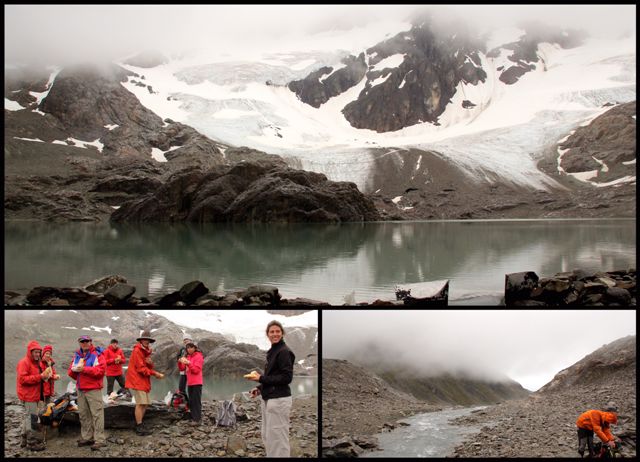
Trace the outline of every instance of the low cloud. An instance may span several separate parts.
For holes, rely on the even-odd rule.
[[[148,49],[158,49],[168,54],[199,48],[213,49],[232,54],[242,50],[258,51],[262,49],[286,51],[300,45],[298,38],[332,31],[337,33],[383,21],[405,22],[416,12],[424,8],[411,5],[144,5],[5,5],[5,63],[30,62],[49,64],[84,61],[115,60]],[[483,30],[512,25],[522,20],[537,20],[570,28],[583,28],[606,37],[618,36],[626,31],[635,34],[635,5],[441,5],[428,7],[442,16],[455,16]]]
[[[422,311],[322,311],[323,357],[351,360],[358,363],[382,368],[407,367],[422,376],[436,376],[444,372],[490,380],[502,380],[508,376],[530,389],[535,389],[547,382],[559,371],[573,364],[605,344],[627,335],[635,334],[635,311],[523,311],[501,310],[445,311],[426,310]]]

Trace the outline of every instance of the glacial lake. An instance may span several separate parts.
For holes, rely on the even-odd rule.
[[[254,284],[268,284],[277,286],[284,298],[304,297],[340,305],[346,301],[355,302],[395,298],[394,285],[446,279],[450,280],[449,305],[497,305],[503,296],[505,273],[534,271],[541,277],[576,268],[609,271],[636,267],[636,219],[604,219],[599,220],[485,220],[356,223],[336,225],[316,224],[264,225],[218,224],[190,225],[185,224],[125,225],[74,223],[60,225],[32,222],[5,222],[5,289],[27,291],[36,286],[82,286],[99,277],[112,274],[123,275],[136,289],[136,295],[153,297],[176,290],[189,281],[200,280],[213,292],[242,289]]]
[[[250,391],[257,383],[244,379],[209,377],[205,376],[203,381],[202,398],[206,400],[219,400],[232,399],[234,395]],[[318,380],[317,376],[295,376],[290,386],[293,397],[305,395],[317,396]],[[179,381],[179,376],[168,376],[161,380],[152,378],[151,398],[155,400],[163,400],[169,392],[174,392],[178,389]],[[66,371],[62,368],[57,370],[61,377],[55,384],[55,391],[58,396],[65,392],[68,385],[72,380],[66,375]],[[5,373],[4,386],[5,394],[16,394],[16,372]],[[107,382],[105,377],[102,393],[106,396]],[[117,382],[113,385],[116,392],[120,387]]]

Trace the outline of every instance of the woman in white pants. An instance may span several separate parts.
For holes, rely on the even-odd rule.
[[[267,325],[266,333],[272,346],[267,353],[267,360],[263,375],[255,373],[247,377],[261,384],[251,390],[251,397],[261,395],[262,425],[261,431],[267,457],[290,457],[289,433],[290,419],[290,413],[292,405],[291,391],[289,385],[292,381],[295,356],[285,343],[283,326],[277,321],[272,321]]]

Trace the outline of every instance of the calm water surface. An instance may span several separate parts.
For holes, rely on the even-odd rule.
[[[604,220],[525,220],[390,222],[334,225],[314,224],[279,225],[126,225],[5,223],[5,289],[27,290],[37,286],[81,286],[96,278],[110,274],[121,274],[136,287],[138,296],[155,296],[179,289],[185,283],[199,279],[212,291],[228,291],[259,283],[276,285],[285,298],[306,297],[334,304],[394,298],[394,285],[444,279],[450,279],[450,304],[496,304],[503,294],[505,273],[534,270],[540,277],[578,268],[589,270],[619,270],[636,266],[636,219],[609,219]]]
[[[219,400],[232,399],[233,395],[251,390],[256,383],[243,379],[221,378],[205,376],[203,382],[202,397],[206,400]],[[290,387],[293,396],[308,395],[317,396],[317,389],[318,381],[316,376],[311,377],[294,376]],[[161,380],[152,379],[151,399],[162,400],[169,391],[174,392],[178,389],[179,380],[178,376],[169,376]],[[55,390],[57,395],[63,394],[66,390],[68,384],[71,380],[64,371],[58,369],[61,379],[55,383]],[[5,373],[4,383],[5,387],[5,393],[15,394],[16,388],[16,373]],[[105,378],[102,392],[106,395],[107,383]],[[119,387],[116,381],[113,390],[118,391]]]

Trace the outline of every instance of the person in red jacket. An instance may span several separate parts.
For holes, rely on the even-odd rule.
[[[191,418],[195,425],[200,425],[202,415],[201,408],[202,410],[201,402],[203,379],[203,370],[204,360],[202,351],[198,349],[196,344],[190,342],[186,344],[187,354],[186,358],[181,358],[180,361],[186,368],[186,373],[188,390],[189,406]]]
[[[17,371],[16,386],[17,394],[25,409],[25,417],[23,421],[22,432],[22,441],[21,446],[36,451],[41,451],[45,449],[44,439],[42,433],[33,430],[31,426],[31,416],[44,408],[44,382],[50,378],[49,374],[42,369],[40,364],[42,348],[37,341],[29,341],[25,357],[18,362],[16,370]]]
[[[582,458],[584,454],[585,446],[588,446],[589,453],[589,457],[594,457],[593,438],[595,432],[603,443],[608,444],[611,448],[615,448],[615,438],[610,429],[610,424],[617,424],[617,407],[611,404],[606,407],[604,411],[594,410],[589,410],[581,414],[576,421],[579,443],[578,452]]]
[[[43,349],[41,365],[40,365],[43,370],[45,370],[50,367],[50,377],[47,381],[43,383],[44,387],[44,400],[45,404],[51,403],[54,392],[54,381],[62,378],[56,372],[55,366],[55,362],[52,357],[52,345],[45,345]]]
[[[91,450],[98,450],[107,445],[104,432],[104,407],[101,390],[103,385],[106,366],[101,348],[94,346],[90,337],[85,335],[78,339],[80,349],[74,353],[74,357],[68,369],[68,375],[76,381],[78,411],[81,425],[81,438],[78,442],[78,446],[91,446]]]
[[[111,395],[113,391],[115,381],[117,381],[122,392],[126,392],[125,380],[123,372],[123,366],[127,361],[123,351],[119,347],[117,339],[112,339],[109,346],[103,353],[106,363],[107,389],[107,395]]]
[[[151,382],[150,377],[154,376],[161,379],[165,376],[152,368],[154,365],[151,357],[152,350],[149,345],[155,342],[148,331],[143,331],[140,337],[136,339],[139,342],[134,347],[131,355],[126,377],[125,386],[132,392],[136,405],[134,413],[136,422],[136,433],[139,435],[150,435],[152,432],[143,425],[143,420],[146,409],[151,403],[150,395],[151,387]]]

